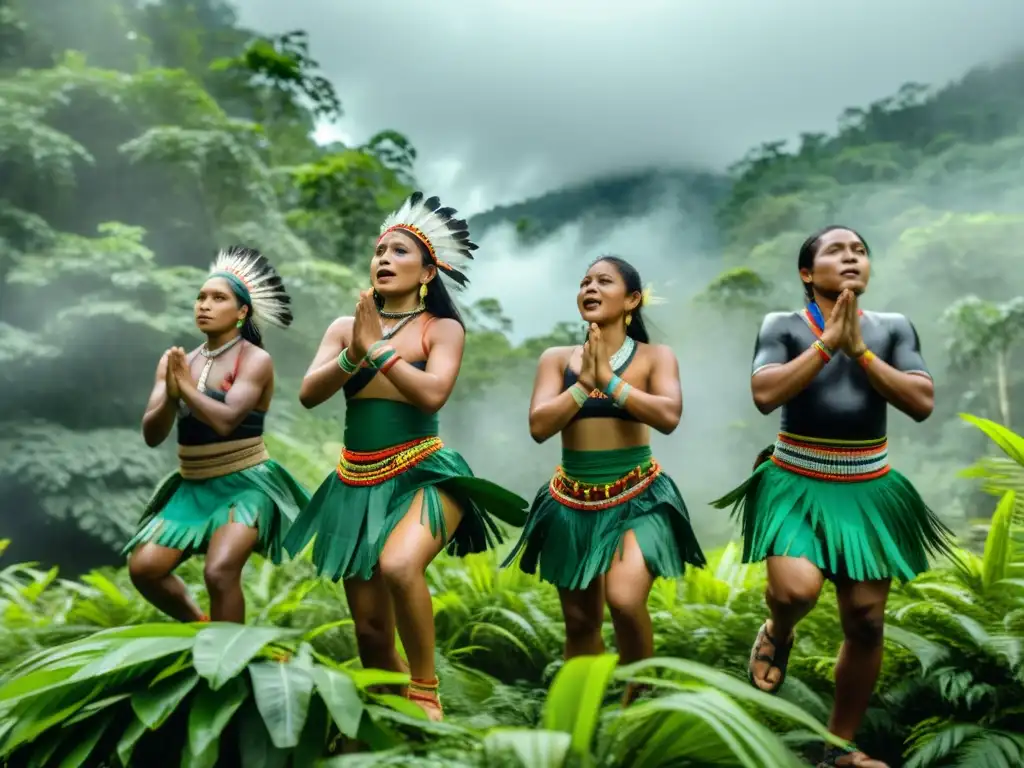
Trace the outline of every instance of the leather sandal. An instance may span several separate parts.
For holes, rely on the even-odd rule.
[[[793,647],[794,637],[790,638],[789,642],[784,645],[780,645],[777,640],[767,631],[767,620],[760,628],[751,651],[748,667],[748,680],[755,687],[768,693],[775,694],[780,690],[785,680],[790,653]],[[763,681],[773,687],[767,689],[758,684],[754,674],[754,662],[767,662],[769,666],[764,675]],[[767,678],[772,669],[777,669],[780,673],[778,681],[773,684],[769,683]],[[762,647],[766,641],[773,646],[772,654],[762,653]]]
[[[420,706],[432,721],[443,721],[443,710],[438,691],[439,682],[436,677],[432,680],[412,679],[405,690],[405,697]]]

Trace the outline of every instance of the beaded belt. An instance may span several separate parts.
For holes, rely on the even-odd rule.
[[[804,437],[780,432],[774,447],[772,461],[782,468],[807,477],[838,482],[853,482],[869,480],[885,475],[889,470],[886,438],[868,441],[835,441]]]
[[[179,471],[182,478],[190,480],[203,480],[221,477],[256,466],[270,459],[262,437],[244,439],[194,446],[178,445]]]
[[[371,452],[358,452],[343,448],[337,467],[337,476],[344,483],[351,486],[372,486],[381,484],[412,468],[429,456],[445,446],[439,437],[434,436],[414,440],[403,444]]]
[[[588,483],[572,478],[559,466],[549,484],[549,492],[556,501],[565,506],[576,510],[594,511],[606,509],[625,503],[645,491],[661,472],[661,467],[654,458],[650,461],[629,471],[626,475],[610,483]]]

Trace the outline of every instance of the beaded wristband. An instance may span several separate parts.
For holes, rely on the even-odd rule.
[[[349,348],[345,347],[340,353],[337,360],[339,366],[345,373],[350,375],[355,373],[359,369],[359,364],[353,362],[349,359],[347,353]]]
[[[391,355],[390,355],[384,364],[380,366],[379,371],[380,374],[385,375],[396,363],[402,359],[401,356],[396,353]]]
[[[871,363],[876,357],[876,355],[868,349],[857,358],[857,362],[865,369],[867,369]]]
[[[827,363],[832,359],[833,354],[821,340],[816,340],[811,347],[815,348],[822,360]]]
[[[585,388],[577,381],[569,390],[569,392],[578,407],[581,409],[589,398],[589,394]]]
[[[621,378],[617,375],[613,373],[608,384],[604,390],[604,394],[610,397],[614,398],[614,392],[622,382]]]
[[[374,356],[368,355],[367,359],[371,367],[380,370],[381,368],[386,362],[397,354],[395,349],[389,345],[380,348]]]
[[[616,399],[616,406],[620,408],[624,408],[630,392],[633,386],[627,383],[623,385],[623,386],[621,391]]]
[[[368,360],[372,359],[378,350],[379,350],[383,347],[388,346],[388,342],[384,339],[380,339],[372,344],[367,351],[365,359]]]

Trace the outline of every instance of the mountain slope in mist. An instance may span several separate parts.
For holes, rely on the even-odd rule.
[[[644,169],[596,178],[582,183],[555,190],[521,202],[497,207],[472,217],[471,222],[474,232],[481,236],[488,230],[504,225],[512,225],[523,244],[535,243],[552,235],[567,224],[585,222],[590,236],[596,239],[606,234],[622,220],[642,217],[656,210],[668,208],[685,212],[690,222],[711,222],[715,211],[728,194],[731,182],[725,175],[693,170],[667,169]],[[712,226],[705,231],[697,233],[701,246],[712,247],[718,242]]]

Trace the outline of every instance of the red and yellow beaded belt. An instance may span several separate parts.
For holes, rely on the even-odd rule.
[[[588,483],[572,478],[559,465],[549,484],[549,493],[557,502],[572,509],[594,511],[610,508],[625,503],[645,491],[661,472],[661,466],[652,458],[649,463],[636,467],[622,477],[610,483]]]
[[[360,452],[343,449],[336,470],[338,478],[348,486],[370,486],[382,484],[417,465],[430,455],[444,447],[440,437],[434,436],[415,440],[402,444],[371,452]]]
[[[780,432],[775,445],[772,460],[775,464],[787,470],[807,477],[837,482],[855,482],[869,480],[885,475],[890,469],[888,458],[886,438],[866,441],[838,441],[806,437]]]

